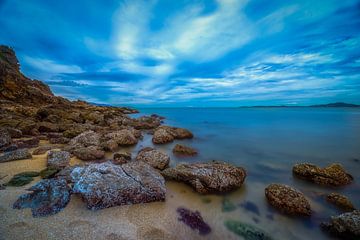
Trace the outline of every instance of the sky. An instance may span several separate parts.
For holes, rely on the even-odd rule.
[[[228,107],[262,105],[307,105],[341,101],[360,104],[360,1],[348,0],[274,0],[270,2],[262,0],[114,0],[79,0],[75,1],[35,0],[0,0],[0,43],[14,48],[19,58],[22,72],[30,78],[42,80],[49,85],[55,94],[74,100],[79,99],[95,103],[141,107]]]

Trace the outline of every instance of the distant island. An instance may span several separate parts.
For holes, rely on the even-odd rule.
[[[337,102],[333,103],[323,104],[304,106],[295,106],[283,105],[265,106],[267,105],[259,106],[241,106],[238,108],[303,108],[307,107],[320,108],[356,108],[360,107],[360,105],[347,103],[341,102]]]

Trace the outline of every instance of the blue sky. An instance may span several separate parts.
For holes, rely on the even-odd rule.
[[[44,0],[0,0],[0,44],[10,45],[16,50],[24,73],[29,77],[45,81],[56,94],[72,99],[80,99],[92,102],[141,107],[184,107],[188,106],[209,107],[227,107],[247,105],[275,105],[279,104],[302,105],[342,101],[360,104],[360,1],[346,0],[296,0],[290,1],[272,0],[270,5],[267,1],[253,0],[198,0],[157,0],[100,1],[90,0],[66,1]]]

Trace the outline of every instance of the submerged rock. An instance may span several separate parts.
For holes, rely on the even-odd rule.
[[[236,209],[236,205],[228,198],[224,197],[222,201],[222,211],[225,212],[230,212],[235,210]]]
[[[18,209],[31,208],[33,217],[37,217],[46,216],[55,214],[62,210],[67,205],[70,200],[70,196],[71,190],[64,179],[51,179],[47,180],[43,180],[39,182],[27,190],[32,191],[32,193],[27,193],[20,196],[17,201],[13,204],[13,208]]]
[[[308,201],[302,193],[295,189],[289,186],[281,184],[270,184],[265,190],[265,195],[269,203],[274,207],[285,213],[292,215],[311,216],[311,209],[310,205]]]
[[[318,184],[325,185],[336,186],[340,186],[349,184],[353,181],[353,177],[344,170],[340,164],[332,164],[325,168],[321,168],[315,165],[307,163],[303,163],[301,164],[297,164],[293,167],[293,171],[294,175],[302,179],[310,181]]]
[[[28,172],[24,172],[17,174],[12,177],[8,183],[6,183],[6,186],[14,186],[18,187],[19,186],[23,186],[33,181],[33,177],[35,177],[39,176],[39,172],[29,171]]]
[[[358,210],[354,210],[354,211],[341,214],[337,216],[331,217],[330,221],[326,223],[322,223],[321,226],[323,229],[328,231],[332,234],[341,238],[342,239],[356,240],[360,239],[360,211]]]
[[[51,151],[48,153],[47,160],[47,166],[51,168],[56,168],[60,169],[65,167],[69,165],[70,159],[70,153],[65,151]]]
[[[155,149],[150,147],[147,147],[140,150],[136,158],[136,160],[141,161],[143,161],[147,163],[151,166],[157,169],[161,170],[165,169],[168,165],[170,161],[170,157],[167,154]]]
[[[13,161],[18,160],[28,159],[32,157],[32,156],[28,150],[29,149],[18,149],[13,151],[7,152],[0,154],[0,163],[3,162]]]
[[[50,146],[41,146],[37,148],[32,152],[32,155],[39,155],[43,154],[52,149],[52,147]]]
[[[131,161],[131,153],[129,152],[123,152],[121,153],[115,153],[113,157],[112,163],[119,165],[127,163]]]
[[[194,149],[190,147],[183,145],[180,144],[176,144],[172,151],[173,151],[173,153],[181,155],[193,156],[197,154],[197,151]]]
[[[225,224],[226,228],[237,235],[242,237],[246,240],[271,240],[272,238],[266,233],[262,230],[252,225],[238,221],[234,220],[226,220],[224,224]]]
[[[179,220],[183,222],[187,225],[192,229],[194,230],[198,230],[199,234],[202,235],[206,235],[210,233],[211,232],[211,228],[210,227],[203,219],[199,211],[192,211],[188,209],[181,207],[177,209],[177,211],[180,216]]]
[[[59,169],[58,168],[48,167],[48,168],[41,170],[39,174],[41,178],[46,179],[51,178],[55,176],[55,174],[59,172]]]
[[[89,165],[82,167],[75,167],[71,174],[72,179],[74,183],[73,192],[81,195],[89,209],[101,209],[119,205],[153,202],[154,201],[164,201],[166,191],[164,178],[155,170],[147,164],[141,161],[136,161],[121,165],[115,165],[110,162]]]
[[[344,210],[345,211],[351,211],[355,210],[355,208],[352,203],[347,197],[337,193],[332,193],[328,195],[327,194],[326,200],[331,203]]]
[[[215,162],[209,163],[200,163],[184,164],[180,164],[173,168],[168,168],[162,171],[163,176],[168,179],[184,182],[190,185],[198,192],[204,194],[210,193],[214,193],[227,192],[235,189],[241,187],[244,181],[246,176],[246,172],[243,168],[234,166],[227,163]]]

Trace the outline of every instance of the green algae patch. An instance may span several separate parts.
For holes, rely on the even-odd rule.
[[[44,168],[41,172],[40,170],[40,174],[41,178],[46,179],[51,178],[55,176],[55,174],[59,172],[59,169],[49,167],[45,169]]]
[[[207,204],[211,203],[212,199],[211,201],[211,198],[207,197],[202,197],[201,200],[203,203]]]
[[[33,171],[27,171],[25,172],[24,172],[14,175],[17,176],[31,177],[35,177],[39,176],[39,172]]]
[[[222,211],[225,212],[230,212],[235,210],[236,209],[236,205],[229,199],[227,198],[223,198],[222,203]]]
[[[224,223],[227,229],[232,232],[239,236],[243,237],[246,240],[272,240],[272,238],[266,233],[260,229],[256,227],[249,224],[234,220],[226,220]]]
[[[33,181],[33,177],[35,177],[39,176],[39,172],[32,171],[29,171],[25,172],[19,173],[13,176],[8,183],[4,184],[7,186],[14,186],[16,187],[23,186]]]

